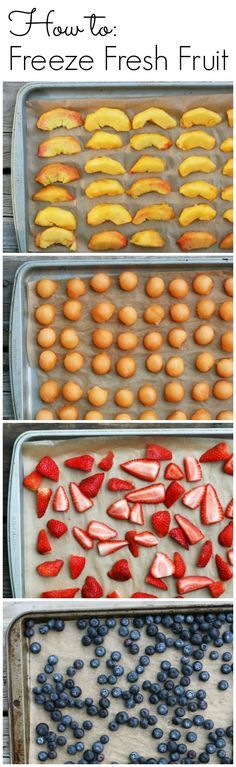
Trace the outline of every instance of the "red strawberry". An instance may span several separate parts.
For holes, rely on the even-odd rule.
[[[205,567],[208,563],[212,556],[213,551],[212,542],[208,539],[203,545],[200,553],[199,556],[196,566],[201,568]]]
[[[69,500],[65,490],[63,486],[59,486],[56,491],[53,500],[53,507],[54,511],[59,512],[64,512],[68,511],[69,507]]]
[[[74,536],[77,541],[85,550],[89,550],[93,548],[93,542],[88,535],[87,532],[77,526],[72,528],[72,532]]]
[[[109,506],[107,510],[107,514],[111,517],[117,519],[129,519],[130,512],[130,508],[126,500],[127,499],[120,499]]]
[[[219,597],[223,592],[224,594],[225,588],[223,582],[219,581],[215,581],[208,585],[208,587],[211,593],[211,596],[215,598]]]
[[[45,562],[40,565],[37,566],[36,569],[40,576],[47,577],[53,577],[57,576],[64,564],[64,561],[59,559],[55,559],[57,560],[53,560]]]
[[[204,538],[204,535],[198,527],[196,526],[186,518],[179,514],[176,514],[175,517],[176,521],[179,525],[185,534],[190,544],[193,545],[195,544]]]
[[[76,588],[71,588],[55,590],[46,591],[41,593],[40,596],[42,598],[53,598],[57,599],[70,598],[74,598],[76,593],[80,590],[78,587]]]
[[[109,451],[107,455],[98,463],[98,467],[103,471],[108,471],[112,468],[114,456],[114,453],[111,451]]]
[[[114,590],[116,591],[113,591],[107,594],[106,597],[107,598],[113,599],[114,598],[121,598],[121,596],[118,591]]]
[[[119,539],[121,540],[116,540],[110,541],[108,540],[99,542],[97,546],[100,556],[106,556],[111,554],[119,550],[124,547],[128,546],[128,542],[127,540]]]
[[[50,519],[47,523],[47,527],[49,531],[54,537],[59,538],[68,531],[68,529],[67,525],[63,522],[57,519]]]
[[[95,539],[101,541],[113,539],[117,536],[117,532],[109,526],[104,523],[97,521],[93,520],[88,524],[87,532],[90,538]]]
[[[53,550],[52,549],[50,542],[49,542],[47,534],[45,530],[41,530],[38,535],[37,544],[37,551],[42,554],[48,553]]]
[[[231,520],[226,527],[220,532],[218,536],[218,540],[220,544],[221,545],[228,548],[232,546],[233,540],[233,523]]]
[[[125,537],[128,542],[129,546],[129,549],[131,553],[134,557],[138,557],[139,555],[139,547],[137,543],[136,543],[134,539],[136,534],[136,532],[135,530],[131,530],[126,532]]]
[[[87,472],[91,471],[92,468],[94,463],[94,459],[92,456],[88,455],[80,455],[82,456],[77,456],[66,460],[64,463],[67,467],[74,469],[76,469],[82,471]]]
[[[92,498],[96,497],[103,482],[104,478],[104,473],[98,473],[82,480],[79,485],[79,487],[82,493],[88,498]]]
[[[161,578],[157,578],[151,575],[151,573],[148,573],[146,577],[146,583],[151,585],[162,590],[168,590],[168,587],[166,583]]]
[[[75,555],[71,555],[69,559],[70,575],[72,579],[76,579],[81,573],[85,567],[86,559],[85,557]]]
[[[37,492],[37,514],[38,518],[40,518],[44,515],[46,511],[52,494],[52,490],[49,488],[40,488]]]
[[[147,459],[151,459],[163,461],[170,460],[172,459],[172,452],[164,447],[159,445],[153,444],[149,444],[146,448],[146,457]]]
[[[177,588],[180,595],[200,589],[207,587],[209,587],[213,584],[213,580],[205,576],[187,576],[180,578],[177,582]]]
[[[230,549],[227,553],[228,560],[231,566],[233,566],[233,549]]]
[[[201,506],[201,519],[203,524],[207,525],[217,523],[223,520],[224,516],[224,512],[215,489],[210,483],[205,486],[205,490]]]
[[[175,570],[174,563],[166,553],[160,552],[158,551],[154,558],[153,562],[152,562],[150,570],[150,574],[156,578],[163,578],[174,574]]]
[[[151,521],[154,528],[156,532],[159,537],[163,537],[167,535],[169,529],[171,518],[170,514],[167,510],[163,510],[158,512],[154,512],[151,517]]]
[[[99,598],[103,596],[103,589],[102,587],[95,577],[90,576],[86,576],[85,582],[82,588],[81,593],[83,598],[91,598],[95,599]]]
[[[133,506],[130,511],[129,520],[131,523],[136,524],[143,525],[144,523],[144,517],[143,510],[141,504],[137,502]]]
[[[165,505],[169,508],[184,494],[185,490],[183,486],[178,482],[176,481],[172,481],[168,486],[165,493]]]
[[[183,478],[184,478],[184,474],[181,468],[175,463],[172,462],[167,465],[165,470],[164,477],[166,479],[173,480],[177,480]]]
[[[107,486],[110,491],[120,491],[131,490],[135,488],[134,484],[128,481],[117,478],[110,478]]]
[[[186,478],[188,482],[194,482],[198,481],[202,479],[202,470],[201,466],[199,462],[195,457],[191,456],[188,456],[184,458],[184,466],[185,470]]]
[[[180,578],[184,576],[186,571],[186,566],[184,561],[182,557],[178,552],[174,552],[173,558],[174,562],[175,569],[174,576],[176,578]]]
[[[123,470],[131,474],[140,479],[148,481],[154,481],[157,477],[159,473],[160,467],[160,463],[156,460],[151,461],[146,458],[142,458],[138,459],[133,459],[126,462],[120,465]]]
[[[231,454],[231,456],[225,462],[223,466],[223,471],[228,474],[231,475],[233,475],[233,454]]]
[[[139,592],[134,592],[131,596],[131,598],[145,599],[149,598],[151,599],[158,598],[155,595],[144,592],[141,592],[137,591]]]
[[[28,489],[34,492],[39,490],[38,489],[42,481],[42,478],[41,474],[39,474],[37,470],[34,470],[28,475],[23,479],[23,485]]]
[[[164,501],[165,495],[165,489],[163,483],[153,484],[139,489],[131,492],[126,495],[127,500],[135,502],[140,501],[144,503],[152,503],[156,504]]]
[[[200,462],[211,462],[222,461],[228,458],[229,456],[229,449],[226,444],[227,443],[222,442],[218,443],[213,447],[208,450],[202,454],[200,458]]]
[[[81,513],[87,510],[93,506],[93,502],[84,495],[77,484],[73,482],[70,482],[69,486],[70,492],[74,505],[75,508],[77,512]]]
[[[129,580],[132,576],[128,560],[124,559],[120,559],[112,566],[111,570],[107,573],[110,578],[121,582]]]
[[[189,549],[189,545],[188,540],[182,529],[179,527],[175,528],[172,528],[169,532],[169,536],[186,549]]]
[[[231,500],[228,504],[226,508],[225,515],[228,518],[233,518],[233,499],[231,499]]]
[[[215,559],[216,564],[219,576],[222,581],[226,581],[231,579],[233,576],[233,574],[228,565],[221,557],[220,555],[216,554]]]
[[[159,541],[153,533],[148,531],[142,531],[144,532],[136,533],[136,534],[134,538],[134,541],[140,545],[149,548],[147,547],[152,547],[157,545]]]
[[[39,462],[36,468],[40,475],[44,476],[53,481],[58,481],[59,477],[59,469],[55,461],[49,456],[44,456]]]
[[[199,507],[200,507],[204,494],[205,490],[205,485],[201,486],[200,486],[193,488],[193,489],[186,492],[182,498],[182,503],[189,508],[193,509],[194,510]]]

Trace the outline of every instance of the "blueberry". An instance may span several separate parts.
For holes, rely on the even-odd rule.
[[[223,663],[221,666],[221,671],[223,674],[227,674],[231,673],[232,669],[231,665],[228,663]]]
[[[207,671],[203,671],[199,673],[199,679],[202,681],[208,681],[210,677],[210,675]]]
[[[24,636],[27,638],[31,638],[34,634],[35,632],[33,628],[29,627],[24,630]]]
[[[134,728],[138,726],[139,725],[139,721],[137,717],[131,717],[129,718],[128,719],[128,725],[132,728]]]
[[[82,727],[83,725],[84,730],[88,731],[88,730],[92,729],[93,725],[94,724],[90,721],[92,720],[86,720],[84,721]]]
[[[228,687],[228,682],[225,680],[221,680],[218,684],[218,689],[221,690],[226,690]]]
[[[39,735],[45,736],[48,734],[49,730],[49,728],[47,724],[45,723],[39,723],[36,727],[36,733]]]
[[[95,668],[99,667],[100,663],[98,659],[94,658],[90,661],[90,666],[91,668]]]
[[[69,745],[67,748],[67,753],[71,755],[75,755],[76,753],[76,746],[74,745]]]
[[[108,726],[111,731],[115,731],[118,730],[119,726],[117,722],[113,720],[109,722]]]
[[[165,704],[160,704],[157,709],[159,714],[165,716],[168,712],[168,706]]]
[[[103,746],[101,742],[97,741],[92,745],[92,750],[95,754],[99,754],[102,753],[103,749]]]
[[[106,624],[108,627],[109,628],[114,628],[116,625],[116,620],[114,618],[110,617],[106,619]]]
[[[38,754],[38,757],[39,761],[43,762],[47,760],[48,756],[48,753],[44,751],[40,751]]]
[[[137,681],[138,677],[137,673],[134,671],[132,671],[127,674],[127,679],[129,682],[133,682]]]
[[[211,650],[209,657],[211,658],[209,659],[216,660],[217,660],[219,656],[219,653],[218,652],[213,650],[212,652]]]
[[[76,669],[79,670],[84,667],[84,661],[81,659],[78,659],[74,660],[73,664]]]
[[[96,647],[95,652],[96,656],[99,657],[103,657],[106,653],[106,651],[104,647],[98,646],[100,647]]]
[[[140,760],[138,752],[131,752],[129,755],[129,759],[131,763],[139,763]]]
[[[106,684],[108,680],[106,675],[102,674],[100,674],[97,679],[98,683],[101,684]]]
[[[222,635],[222,639],[224,643],[231,643],[233,640],[233,636],[232,632],[228,631],[224,631]]]
[[[163,730],[160,728],[154,728],[152,731],[152,737],[155,739],[160,739],[163,735]]]
[[[202,726],[204,722],[204,720],[203,716],[199,715],[196,715],[193,719],[193,723],[197,726]]]
[[[112,697],[116,698],[121,697],[122,691],[120,687],[114,687],[111,692]]]
[[[63,631],[65,627],[65,623],[63,619],[57,618],[59,619],[55,619],[54,626],[55,630],[59,632]]]
[[[67,740],[65,736],[58,736],[56,741],[58,746],[62,746],[66,744]]]
[[[197,739],[197,734],[193,731],[191,731],[187,733],[186,738],[187,741],[193,743],[191,742],[195,742]]]
[[[128,713],[124,711],[121,711],[117,713],[115,717],[115,721],[119,724],[123,724],[127,722],[129,718],[128,715]]]
[[[180,739],[181,735],[180,731],[178,730],[171,730],[169,735],[170,739],[176,741]]]
[[[209,719],[207,719],[205,720],[203,725],[205,729],[209,730],[213,729],[214,725],[214,724],[213,720]]]
[[[41,650],[41,644],[37,642],[34,642],[30,644],[30,651],[34,654],[38,654]],[[42,752],[40,753],[44,753],[46,752]]]

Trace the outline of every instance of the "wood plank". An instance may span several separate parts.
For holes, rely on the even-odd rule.
[[[4,128],[4,132],[10,133],[12,132],[12,128],[14,113],[16,99],[18,91],[25,83],[19,82],[3,82],[3,106],[4,118],[3,122]]]
[[[13,215],[12,209],[11,188],[11,174],[6,172],[3,176],[3,216],[4,216],[8,217]]]
[[[11,132],[7,133],[4,130],[3,137],[3,171],[6,169],[10,169],[11,167],[11,142],[12,136]]]
[[[4,253],[11,253],[18,252],[18,248],[16,238],[13,220],[13,218],[8,217],[4,217],[3,222],[3,249]]]

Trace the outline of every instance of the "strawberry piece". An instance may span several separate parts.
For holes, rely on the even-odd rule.
[[[94,459],[92,456],[88,455],[80,455],[82,456],[78,456],[65,460],[64,465],[70,468],[75,469],[82,471],[87,472],[91,471],[92,468],[94,463]]]
[[[200,462],[211,462],[222,461],[228,458],[229,456],[229,449],[226,443],[222,442],[218,443],[213,447],[204,452],[199,459]]]
[[[99,542],[97,546],[100,556],[107,556],[119,550],[124,547],[128,546],[128,541],[124,539],[120,539],[120,540],[109,541],[109,540]]]
[[[66,524],[61,521],[57,519],[49,519],[47,523],[47,527],[49,531],[54,537],[59,538],[68,531],[68,528]]]
[[[227,553],[228,560],[231,566],[233,566],[233,549],[230,549]]]
[[[154,444],[149,444],[146,448],[146,458],[153,460],[151,459],[162,461],[171,460],[172,458],[172,452],[162,446]]]
[[[99,491],[104,479],[104,473],[98,473],[82,480],[79,484],[79,487],[82,493],[88,498],[92,498],[96,497]]]
[[[172,528],[169,532],[169,536],[186,549],[189,549],[189,545],[188,540],[182,529],[179,527],[175,528]]]
[[[37,492],[37,517],[40,518],[44,515],[46,511],[52,494],[52,490],[49,488],[40,488]]]
[[[128,481],[117,478],[110,478],[107,486],[110,491],[120,491],[131,490],[135,488],[134,484]]]
[[[37,551],[42,554],[48,553],[53,550],[52,549],[50,542],[49,542],[47,534],[45,530],[41,530],[38,535],[37,544]]]
[[[57,599],[70,598],[74,598],[76,594],[80,589],[78,587],[76,588],[71,588],[55,590],[51,590],[43,592],[40,595],[41,598],[53,598]]]
[[[97,521],[93,520],[88,524],[87,532],[90,538],[101,541],[113,539],[117,536],[117,532],[109,526],[104,523]]]
[[[233,454],[231,454],[231,456],[225,462],[223,466],[223,471],[228,474],[231,475],[233,475]]]
[[[118,591],[115,590],[111,592],[106,595],[106,598],[111,598],[109,599],[117,598],[121,598],[121,596]]]
[[[110,578],[116,580],[114,581],[119,581],[123,582],[128,580],[133,577],[132,576],[128,560],[124,559],[120,559],[112,566],[111,570],[107,573]]]
[[[88,535],[87,532],[80,528],[76,526],[72,528],[72,532],[74,536],[77,541],[85,550],[89,550],[93,548],[93,542]]]
[[[177,582],[177,588],[180,595],[200,589],[207,587],[209,587],[213,584],[213,580],[205,576],[187,576],[180,578]]]
[[[82,556],[72,555],[71,555],[69,559],[69,561],[70,575],[72,579],[75,579],[80,575],[84,568],[86,563],[86,558]]]
[[[150,599],[158,598],[156,596],[145,592],[141,592],[137,591],[139,592],[134,592],[131,596],[131,598],[145,599],[149,598]]]
[[[219,597],[223,592],[224,594],[225,588],[223,582],[219,581],[214,581],[211,585],[210,583],[208,587],[211,593],[211,596],[215,598]]]
[[[136,533],[136,534],[134,538],[134,541],[140,545],[149,548],[157,545],[159,541],[153,533],[148,531],[142,531],[144,532]]]
[[[205,490],[201,506],[201,519],[203,524],[208,525],[212,524],[217,523],[223,520],[224,516],[224,512],[215,489],[210,483],[205,486]]]
[[[185,534],[190,544],[193,545],[200,541],[201,540],[205,537],[201,530],[186,518],[179,514],[175,514],[175,518],[177,522]]]
[[[56,491],[53,500],[53,507],[54,511],[59,512],[67,512],[69,508],[69,500],[65,490],[63,486],[59,486]]]
[[[184,478],[184,473],[180,467],[175,463],[171,462],[166,466],[164,476],[165,479],[173,480],[175,479],[176,480]]]
[[[48,561],[41,564],[36,567],[36,569],[40,576],[47,577],[54,577],[58,575],[64,564],[64,561],[59,559],[55,559],[57,560]]]
[[[126,495],[127,500],[137,502],[135,501],[140,501],[147,504],[152,503],[156,504],[164,501],[165,497],[165,489],[162,483],[153,484],[139,489],[131,492]]]
[[[188,482],[194,482],[198,481],[202,479],[202,470],[201,466],[199,462],[195,457],[191,456],[188,456],[184,458],[184,466],[185,470],[186,478]]]
[[[174,574],[175,570],[175,567],[173,562],[167,554],[163,552],[157,552],[151,565],[150,574],[156,578],[164,578]]]
[[[39,474],[37,470],[34,470],[28,475],[23,479],[23,485],[28,489],[34,492],[38,491],[39,488],[42,481],[42,477],[41,474]]]
[[[132,555],[137,558],[139,555],[139,547],[137,543],[136,543],[134,539],[136,534],[136,532],[135,530],[131,530],[126,532],[125,537],[128,542],[129,545],[129,549]]]
[[[175,481],[172,481],[168,486],[165,493],[165,505],[169,508],[185,493],[185,489],[184,488],[179,482]]]
[[[133,506],[130,511],[129,520],[131,523],[136,524],[143,525],[144,523],[144,517],[143,510],[141,504],[137,502]]]
[[[176,578],[180,578],[184,576],[186,571],[186,566],[184,561],[182,557],[179,553],[180,552],[174,552],[173,559],[175,568],[174,577]]]
[[[131,474],[140,479],[148,481],[154,481],[157,477],[159,473],[160,467],[160,463],[156,460],[151,461],[146,458],[142,458],[138,459],[133,459],[126,462],[120,465],[123,470]]]
[[[225,515],[225,517],[229,518],[233,518],[233,499],[231,499],[231,500],[228,504],[226,508]]]
[[[168,587],[166,583],[161,578],[157,578],[151,575],[151,573],[148,573],[146,577],[146,583],[151,585],[162,590],[168,590]]]
[[[209,539],[203,544],[196,566],[202,568],[203,568],[207,565],[210,560],[212,556],[213,550],[212,543]]]
[[[76,483],[72,482],[70,482],[69,486],[70,492],[74,505],[75,508],[77,512],[81,513],[87,510],[93,506],[93,502],[82,493],[79,487]]]
[[[231,579],[233,576],[233,574],[228,565],[221,557],[219,554],[216,554],[215,559],[216,564],[219,576],[222,581],[226,581]]]
[[[53,481],[58,481],[59,479],[59,470],[58,466],[54,460],[49,456],[44,456],[39,462],[36,468],[40,475],[44,476]]]
[[[109,451],[107,455],[98,463],[98,467],[103,471],[109,471],[112,467],[113,465],[114,455],[113,451]]]
[[[99,598],[103,596],[103,589],[101,585],[94,576],[87,576],[85,580],[85,582],[82,588],[81,593],[83,598],[92,598],[94,599]]]
[[[170,514],[169,512],[165,510],[160,510],[162,511],[155,512],[152,514],[151,519],[152,524],[156,532],[159,537],[165,537],[167,534],[169,529],[171,518]]]
[[[117,519],[129,519],[130,513],[130,508],[126,500],[127,499],[120,499],[109,506],[107,510],[107,514],[111,517]]]
[[[232,546],[233,540],[233,523],[231,520],[223,529],[219,534],[218,536],[218,540],[220,544],[221,545],[228,548]]]
[[[186,492],[182,498],[182,503],[189,508],[193,509],[194,510],[199,507],[200,507],[204,494],[205,490],[205,485],[201,486],[200,486],[193,488],[193,489]]]

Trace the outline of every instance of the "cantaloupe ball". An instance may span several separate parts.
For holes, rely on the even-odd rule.
[[[210,396],[210,385],[205,381],[201,381],[196,383],[193,387],[191,392],[192,398],[193,399],[200,402],[204,402],[208,400]]]
[[[103,405],[107,402],[108,398],[108,390],[101,387],[95,385],[95,386],[88,390],[88,394],[87,394],[89,402],[96,407],[99,407]]]
[[[73,349],[77,346],[79,341],[79,337],[75,330],[72,328],[66,327],[61,331],[60,338],[60,344],[61,344],[63,348],[69,349]]]
[[[109,348],[112,344],[113,340],[113,333],[109,330],[101,328],[94,330],[92,334],[92,339],[94,346],[98,348],[103,349]]]
[[[120,413],[116,415],[114,420],[122,421],[124,422],[133,420],[130,414],[126,413]]]
[[[55,344],[56,338],[56,334],[53,328],[42,328],[37,335],[37,342],[39,346],[46,349],[50,347]]]
[[[42,298],[50,298],[56,292],[57,288],[57,284],[56,282],[46,278],[38,281],[36,287],[36,291],[39,297]]]
[[[203,324],[196,329],[194,333],[194,338],[195,342],[199,345],[203,345],[204,346],[209,344],[213,341],[215,333],[213,328],[209,325],[205,324]]]
[[[116,365],[116,370],[117,374],[124,378],[128,378],[133,376],[135,374],[136,368],[136,364],[133,358],[129,356],[125,356],[117,360]]]
[[[124,306],[119,310],[118,314],[118,318],[121,323],[125,325],[130,326],[136,323],[138,315],[134,307],[130,306]]]
[[[54,420],[54,416],[52,412],[49,410],[45,408],[41,408],[36,414],[35,419],[38,420],[46,421],[50,420]]]
[[[77,321],[80,319],[82,311],[82,306],[80,302],[77,300],[69,299],[64,303],[63,308],[63,313],[66,319],[70,320],[71,321]]]
[[[201,372],[207,372],[212,368],[215,363],[215,359],[214,355],[209,352],[203,352],[198,355],[197,356],[195,362],[196,368]]]
[[[60,392],[60,388],[58,383],[56,380],[50,379],[41,384],[39,391],[39,395],[43,402],[49,403],[53,403],[59,396]]]
[[[228,322],[233,320],[233,301],[229,299],[222,302],[222,303],[219,309],[219,315],[222,320]]]
[[[115,403],[120,407],[131,407],[134,401],[134,395],[132,390],[126,387],[124,387],[120,389],[115,393]]]
[[[72,299],[76,299],[82,296],[86,293],[86,286],[84,282],[81,278],[72,278],[67,281],[66,288],[66,290],[68,297]]]
[[[135,349],[138,343],[138,339],[137,335],[131,332],[127,331],[128,332],[121,333],[118,335],[117,340],[117,344],[118,348],[124,351],[126,351]]]
[[[139,420],[152,421],[156,421],[158,420],[158,416],[156,412],[152,409],[146,409],[148,410],[144,410],[139,416]]]
[[[233,411],[231,410],[225,410],[219,412],[216,417],[216,420],[223,420],[232,421],[233,419]]]
[[[198,274],[193,280],[192,285],[193,291],[201,295],[208,295],[211,291],[214,285],[213,279],[208,275],[206,274]]]
[[[149,278],[145,286],[145,289],[148,296],[152,298],[156,298],[160,296],[164,292],[165,286],[164,282],[162,278],[157,276],[152,276],[154,277]]]
[[[233,351],[233,332],[231,331],[227,331],[221,335],[221,349],[225,352],[229,353]]]
[[[229,277],[225,279],[224,284],[224,289],[226,294],[232,297],[233,295],[233,277]]]
[[[122,290],[127,291],[133,291],[136,287],[138,283],[138,279],[137,275],[133,272],[129,271],[124,271],[119,275],[118,280],[119,286]]]
[[[57,356],[53,350],[47,349],[49,350],[45,350],[40,354],[38,364],[39,362],[39,367],[43,370],[47,372],[53,370],[56,365],[58,360]]]
[[[146,358],[146,363],[145,363],[148,370],[153,373],[158,373],[162,370],[163,366],[163,359],[161,355],[157,353],[153,353]]]
[[[84,417],[84,420],[99,421],[104,420],[103,414],[99,411],[95,410],[90,410],[89,412],[88,410]]]
[[[67,421],[72,421],[79,420],[79,413],[78,408],[74,405],[65,405],[58,409],[57,414],[60,420]]]
[[[216,365],[216,369],[217,375],[221,377],[222,378],[227,378],[232,376],[233,374],[233,358],[223,358],[218,361]]]
[[[97,272],[91,279],[89,284],[93,291],[100,293],[106,292],[109,288],[111,284],[111,278],[108,273],[101,272]]]
[[[159,304],[154,304],[147,307],[147,308],[144,312],[143,316],[145,321],[150,324],[157,325],[164,319],[165,315],[165,311],[163,307]]]
[[[187,338],[187,332],[182,328],[173,328],[169,331],[167,339],[169,344],[169,345],[173,347],[174,348],[181,348],[182,346],[185,342]]]
[[[188,321],[190,314],[190,310],[187,304],[183,303],[178,303],[171,305],[169,310],[170,316],[173,322],[183,323],[187,321]]]
[[[141,403],[146,406],[151,406],[155,404],[158,398],[157,392],[154,386],[153,386],[149,384],[145,384],[139,388],[138,393],[138,398]]]
[[[199,300],[196,306],[196,310],[197,316],[201,319],[209,319],[214,314],[216,307],[215,303],[212,299],[208,298],[208,299],[204,298]]]
[[[79,384],[74,381],[67,381],[64,385],[62,389],[62,394],[63,398],[67,400],[69,402],[75,402],[79,400],[82,396],[83,395],[83,391]]]
[[[153,331],[149,333],[148,333],[144,336],[143,343],[144,347],[149,351],[154,351],[158,349],[162,346],[163,342],[163,338],[162,334],[158,331]]]
[[[91,314],[94,321],[98,323],[101,323],[109,321],[114,313],[115,309],[115,307],[113,303],[107,300],[105,300],[95,304],[95,305],[92,310]]]
[[[106,352],[101,352],[93,357],[92,362],[92,368],[94,372],[98,375],[103,375],[108,373],[111,369],[111,360],[109,356]]]
[[[37,308],[35,312],[35,318],[39,324],[45,325],[49,325],[53,322],[56,312],[56,311],[55,307],[51,304],[43,304]]]
[[[79,352],[75,352],[71,351],[73,352],[67,352],[67,353],[64,358],[63,363],[65,369],[70,372],[76,372],[82,368],[84,361],[83,357]]]
[[[191,416],[191,420],[202,421],[212,420],[212,418],[211,413],[207,410],[203,408],[198,408]]]
[[[182,278],[173,278],[169,283],[168,287],[168,291],[171,296],[178,299],[186,297],[189,291],[189,287],[187,281]]]
[[[167,374],[168,375],[172,377],[178,377],[182,375],[184,371],[184,362],[182,358],[178,356],[172,356],[174,357],[170,357],[166,364],[165,370]]]
[[[177,411],[173,411],[170,415],[169,413],[167,420],[178,420],[176,421],[188,420],[188,418],[185,412],[181,410],[175,410]]]
[[[183,385],[179,382],[171,382],[167,384],[166,384],[164,388],[164,399],[169,402],[180,402],[184,398],[185,392]]]
[[[224,380],[219,380],[214,384],[213,389],[213,393],[214,397],[220,400],[225,400],[231,398],[233,395],[233,387],[231,382]]]

